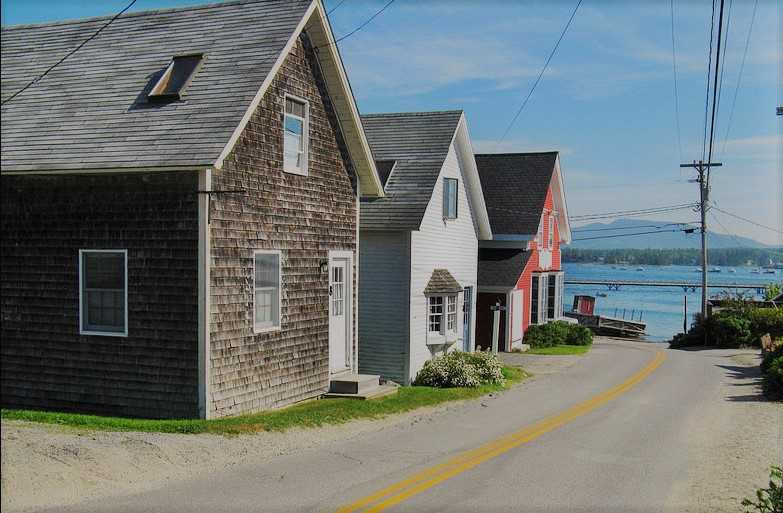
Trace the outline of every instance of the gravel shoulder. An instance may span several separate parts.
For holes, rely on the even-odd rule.
[[[783,465],[783,404],[764,400],[761,392],[759,364],[761,360],[758,350],[705,350],[698,353],[722,372],[720,385],[711,390],[709,400],[690,416],[683,434],[688,442],[688,474],[678,480],[670,497],[669,511],[680,513],[735,513],[741,510],[741,499],[754,497],[755,490],[767,484],[770,464]]]

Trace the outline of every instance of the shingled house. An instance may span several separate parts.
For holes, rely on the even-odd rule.
[[[284,405],[324,393],[332,376],[357,370],[357,313],[356,304],[359,196],[383,197],[383,190],[321,1],[264,0],[125,14],[33,86],[7,102],[11,95],[106,23],[106,17],[2,29],[2,404],[6,407],[42,408],[147,417],[217,417]]]
[[[509,350],[521,344],[525,331],[530,324],[540,324],[562,318],[564,279],[560,256],[560,245],[569,243],[571,239],[560,160],[557,152],[535,153],[479,154],[475,156],[492,231],[492,237],[479,242],[477,325],[476,332],[476,346],[486,349],[491,347],[493,324],[492,306],[499,305],[506,308],[501,311],[499,331],[499,350]]]
[[[365,115],[362,119],[385,187],[385,198],[363,200],[361,204],[359,343],[359,371],[383,376],[402,383],[409,383],[427,360],[445,351],[457,349],[472,350],[474,345],[476,285],[478,239],[492,237],[464,114],[460,111]]]

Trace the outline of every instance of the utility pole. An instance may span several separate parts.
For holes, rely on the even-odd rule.
[[[701,307],[701,311],[702,319],[706,319],[707,311],[707,301],[708,297],[707,284],[708,260],[706,215],[709,208],[709,168],[722,166],[722,163],[708,163],[700,160],[689,164],[681,164],[680,168],[695,168],[698,173],[698,178],[693,181],[699,184],[700,192],[701,241],[701,286],[702,290]]]

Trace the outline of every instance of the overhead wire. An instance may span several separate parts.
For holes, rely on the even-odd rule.
[[[340,0],[337,4],[328,11],[326,12],[327,16],[331,15],[334,11],[340,7],[346,0]]]
[[[373,15],[358,26],[346,34],[342,36],[327,44],[319,46],[315,49],[325,48],[330,46],[334,46],[338,43],[350,37],[364,28],[369,24],[377,17],[381,14],[390,6],[396,1],[394,0],[389,0],[382,8],[373,14]]]
[[[768,226],[747,218],[732,213],[713,205],[711,208],[731,217],[744,221],[753,225],[773,231],[777,233],[783,234],[783,230],[782,230]]]
[[[680,121],[679,100],[678,88],[677,69],[675,35],[675,19],[674,0],[670,0],[671,33],[672,53],[673,75],[674,88],[675,112],[676,130],[679,154],[681,163],[684,159],[683,158],[682,142]]]
[[[712,55],[714,35],[715,1],[717,0],[712,0],[712,12],[710,30],[710,36],[708,54],[708,59],[706,85],[706,92],[704,116],[703,143],[702,146],[702,161],[706,159],[708,118],[710,99],[710,82],[712,63]]]
[[[513,117],[500,139],[500,141],[504,141],[516,121],[524,109],[540,81],[543,75],[548,67],[560,44],[568,30],[583,0],[578,0],[578,1],[552,50],[527,95]]]
[[[668,233],[681,232],[685,232],[685,229],[671,229],[667,230],[647,231],[627,234],[620,234],[600,236],[580,238],[575,238],[571,241],[578,241],[593,240],[615,238],[636,236],[650,234]]]
[[[611,231],[629,230],[633,229],[650,228],[662,228],[668,226],[685,226],[693,223],[682,222],[684,223],[670,223],[658,224],[640,225],[621,227],[609,227],[603,228],[585,229],[581,229],[577,228],[570,230],[574,233],[596,232]]]
[[[32,80],[23,87],[5,99],[0,102],[0,106],[3,106],[37,83],[63,62],[73,55],[89,42],[94,39],[104,30],[135,4],[137,0],[132,0],[129,4],[111,18],[107,23],[103,25],[95,32],[72,50],[38,76]]]

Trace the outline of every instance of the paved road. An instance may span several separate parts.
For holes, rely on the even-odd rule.
[[[663,511],[674,485],[688,472],[688,426],[706,402],[714,399],[726,371],[700,353],[670,351],[647,344],[611,343],[596,345],[591,352],[557,373],[541,375],[505,393],[432,415],[419,422],[393,426],[340,443],[229,470],[205,478],[200,477],[148,493],[92,502],[55,511],[102,512],[300,512],[361,511],[478,513],[525,512],[592,512],[625,513]]]

